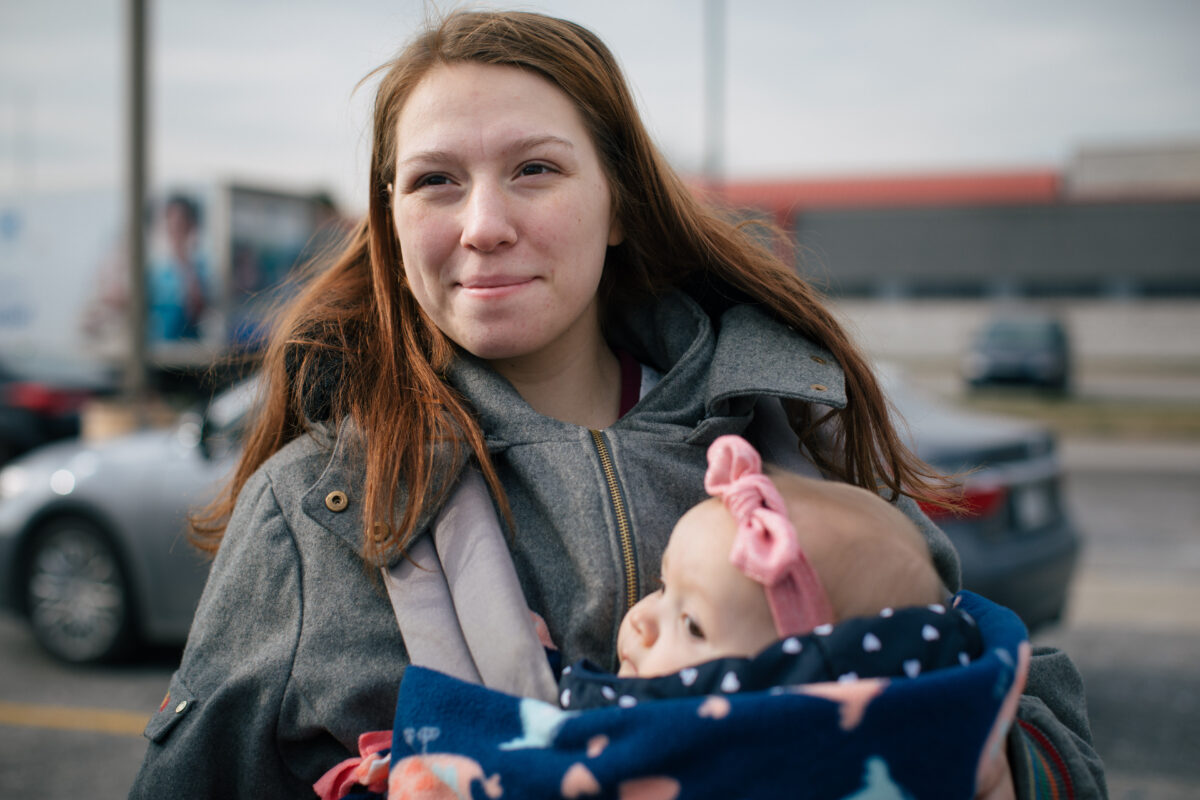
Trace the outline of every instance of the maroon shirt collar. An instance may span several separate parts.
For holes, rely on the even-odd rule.
[[[640,398],[642,371],[640,363],[627,351],[619,349],[615,351],[619,360],[620,370],[620,401],[618,418],[622,417],[631,410]]]

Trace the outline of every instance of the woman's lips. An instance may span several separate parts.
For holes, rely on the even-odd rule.
[[[516,276],[489,276],[466,280],[458,283],[457,286],[460,291],[470,296],[480,298],[498,298],[514,293],[532,284],[537,278]]]

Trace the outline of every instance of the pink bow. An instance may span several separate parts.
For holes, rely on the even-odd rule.
[[[712,496],[721,498],[737,525],[729,560],[747,576],[763,585],[778,634],[782,637],[807,633],[819,625],[833,622],[833,613],[825,590],[801,548],[780,493],[771,480],[763,473],[760,454],[740,436],[726,435],[714,440],[708,451],[708,468],[705,478],[705,489]]]

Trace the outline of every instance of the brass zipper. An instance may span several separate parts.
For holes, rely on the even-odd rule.
[[[638,602],[637,572],[633,546],[631,526],[608,448],[600,431],[590,429],[608,487],[617,523],[619,541],[624,569],[626,613]]]

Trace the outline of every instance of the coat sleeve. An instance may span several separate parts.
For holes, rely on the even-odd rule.
[[[246,484],[229,524],[200,601],[180,667],[171,679],[168,696],[145,730],[149,743],[145,760],[130,793],[130,798],[304,797],[312,794],[311,785],[285,765],[277,739],[280,711],[296,651],[303,610],[298,550],[265,476],[259,474]]]
[[[1092,745],[1082,681],[1077,670],[1066,654],[1054,648],[1034,648],[1027,686],[1019,704],[1016,722],[1009,733],[1008,754],[1018,798],[1108,798],[1103,763]]]
[[[1054,648],[1034,648],[1026,687],[1018,708],[1016,722],[1009,733],[1008,754],[1018,798],[1107,798],[1103,765],[1092,744],[1081,677],[1068,655]],[[900,498],[897,504],[917,525],[927,539],[935,566],[947,587],[954,592],[961,588],[958,558],[945,534],[908,498]]]

